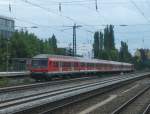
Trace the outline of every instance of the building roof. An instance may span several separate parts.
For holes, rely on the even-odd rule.
[[[109,62],[109,64],[124,65],[132,65],[132,64],[120,62],[114,61],[105,60],[95,59],[88,59],[80,57],[65,56],[58,55],[44,54],[39,54],[39,55],[32,57],[35,59],[48,59],[49,57],[50,60],[61,61],[67,61],[65,62],[70,61],[72,61],[77,62],[77,61],[89,63],[97,63],[108,64]]]

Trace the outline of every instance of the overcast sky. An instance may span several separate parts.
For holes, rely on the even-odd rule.
[[[29,27],[27,28],[30,32],[34,32],[39,38],[44,39],[49,38],[53,33],[57,36],[59,46],[68,47],[69,43],[72,43],[72,29],[67,26],[71,26],[75,23],[82,26],[81,28],[77,29],[77,33],[78,53],[82,53],[87,54],[88,51],[91,52],[93,39],[93,32],[99,30],[103,31],[101,30],[105,27],[101,25],[111,24],[115,25],[115,40],[117,48],[121,47],[120,46],[120,40],[125,41],[128,43],[130,51],[133,53],[137,48],[150,48],[150,11],[150,0],[97,0],[98,2],[97,7],[98,5],[98,11],[96,11],[95,4],[95,0],[4,0],[0,0],[0,15],[7,16],[14,18],[16,22],[16,26]],[[59,12],[59,3],[61,3],[61,12]],[[11,14],[9,11],[9,3],[11,6]],[[36,26],[39,28],[29,28],[32,26]],[[127,26],[118,26],[120,25],[129,25]],[[27,2],[29,1],[33,4]],[[20,27],[16,29],[21,29]],[[39,8],[42,7],[43,9]]]

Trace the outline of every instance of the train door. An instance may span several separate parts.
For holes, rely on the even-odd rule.
[[[62,72],[62,62],[61,61],[57,62],[59,63],[59,72]]]
[[[71,62],[71,71],[74,71],[74,62]]]

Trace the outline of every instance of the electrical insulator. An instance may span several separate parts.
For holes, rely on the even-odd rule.
[[[97,0],[95,0],[95,3],[96,10],[97,12],[98,8]]]
[[[9,12],[11,12],[11,5],[9,3]]]
[[[59,12],[61,12],[61,3],[59,3]]]

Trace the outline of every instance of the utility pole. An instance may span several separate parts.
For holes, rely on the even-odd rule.
[[[69,27],[70,30],[70,28],[73,29],[73,43],[72,54],[70,55],[75,56],[76,56],[77,51],[76,50],[76,29],[83,26],[79,25],[76,25],[76,23],[72,26],[63,26],[65,27]],[[66,30],[65,28],[64,30]],[[68,30],[68,29],[67,28],[67,30]]]
[[[77,51],[76,50],[76,29],[83,26],[74,24],[73,29],[73,56],[76,56]]]

